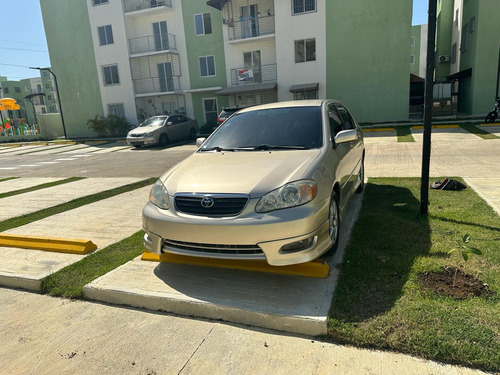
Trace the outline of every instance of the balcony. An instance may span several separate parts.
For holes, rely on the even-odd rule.
[[[172,8],[172,0],[124,0],[124,7],[125,13],[129,13],[134,12],[146,10],[160,8]]]
[[[171,34],[159,34],[157,35],[153,35],[142,37],[129,39],[129,46],[131,55],[142,55],[155,53],[160,52],[158,53],[172,52],[176,53],[177,52],[175,35]]]
[[[181,89],[179,76],[164,77],[166,78],[154,77],[134,79],[133,78],[133,82],[136,96],[144,96],[141,94],[153,94],[157,95],[163,93],[170,93],[179,92]]]
[[[275,32],[275,18],[272,14],[268,16],[260,16],[254,17],[250,16],[250,18],[245,20],[233,20],[225,21],[225,23],[228,27],[228,35],[229,41],[239,41],[257,38],[263,38],[269,36],[274,36]]]
[[[231,81],[231,85],[236,86],[249,85],[263,83],[270,83],[277,82],[277,64],[269,64],[267,65],[255,65],[251,67],[235,68],[230,70]]]

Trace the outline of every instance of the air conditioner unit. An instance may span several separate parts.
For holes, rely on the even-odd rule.
[[[440,55],[439,58],[439,62],[443,63],[444,62],[448,62],[450,61],[450,57],[447,55]]]

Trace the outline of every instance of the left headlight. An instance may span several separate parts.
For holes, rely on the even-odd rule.
[[[289,183],[266,194],[260,199],[256,206],[255,211],[259,213],[263,213],[286,208],[298,206],[308,203],[316,196],[317,187],[315,182],[310,180],[301,180],[295,182]]]
[[[149,201],[153,204],[162,209],[169,209],[169,199],[168,192],[166,188],[159,178],[153,186],[150,192],[149,197]]]

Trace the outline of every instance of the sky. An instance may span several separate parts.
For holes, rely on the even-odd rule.
[[[29,67],[50,67],[50,61],[40,8],[39,0],[11,0],[13,1],[2,0],[2,14],[1,29],[5,32],[0,35],[0,76],[7,76],[9,80],[18,80],[26,78],[39,77],[39,72],[35,70],[30,70]],[[415,25],[427,23],[427,12],[428,0],[413,0],[413,17],[412,24]]]

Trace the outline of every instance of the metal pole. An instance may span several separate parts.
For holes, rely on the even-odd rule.
[[[499,94],[500,76],[500,44],[499,47],[499,55],[498,62],[497,75],[496,90],[496,94],[495,98],[499,98]]]
[[[62,106],[61,104],[59,92],[58,88],[57,79],[56,75],[48,68],[44,69],[47,70],[53,75],[54,79],[55,86],[58,99],[59,108],[61,116],[62,123],[64,134],[64,138],[67,139],[67,135],[65,125],[63,114]]]
[[[427,215],[429,202],[428,196],[429,192],[429,176],[430,164],[431,142],[433,99],[433,91],[435,60],[435,46],[436,24],[437,0],[429,0],[428,19],[428,28],[427,51],[426,66],[425,89],[424,112],[424,124],[423,143],[422,160],[421,183],[421,191],[420,214]]]

